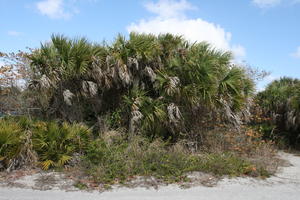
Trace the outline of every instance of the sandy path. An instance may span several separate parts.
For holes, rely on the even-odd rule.
[[[208,187],[200,186],[187,189],[181,189],[174,185],[161,187],[157,190],[153,189],[137,188],[133,189],[121,188],[102,193],[94,192],[93,193],[77,191],[78,192],[68,192],[57,190],[39,191],[37,190],[0,187],[0,200],[81,200],[99,200],[103,199],[112,200],[184,200],[243,200],[300,200],[300,157],[285,153],[281,153],[282,157],[290,162],[293,166],[281,168],[277,175],[266,180],[258,180],[250,178],[224,179],[218,183],[218,185],[214,187]]]

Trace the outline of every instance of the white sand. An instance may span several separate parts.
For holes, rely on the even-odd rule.
[[[100,199],[110,200],[180,200],[249,200],[300,200],[300,157],[285,153],[281,153],[282,157],[290,162],[293,166],[281,168],[277,175],[265,180],[260,180],[249,178],[225,179],[219,182],[217,186],[211,187],[198,186],[187,189],[181,189],[177,186],[173,185],[160,187],[158,190],[153,189],[137,188],[132,189],[126,188],[120,188],[109,191],[103,193],[95,192],[90,193],[81,191],[67,192],[59,190],[51,190],[43,191],[28,189],[24,189],[4,187],[0,187],[0,200],[102,200]]]

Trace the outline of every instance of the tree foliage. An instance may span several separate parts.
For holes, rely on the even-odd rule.
[[[41,45],[30,57],[32,67],[35,73],[35,79],[31,85],[32,90],[39,91],[39,102],[48,116],[74,121],[96,120],[98,116],[102,116],[108,113],[120,112],[122,116],[120,119],[122,126],[126,126],[131,134],[142,133],[152,137],[160,136],[167,137],[178,137],[180,133],[190,133],[195,126],[209,127],[218,122],[239,124],[253,92],[254,84],[243,68],[232,63],[232,57],[230,52],[225,52],[214,49],[207,43],[190,43],[181,37],[167,34],[157,36],[145,34],[130,33],[129,40],[119,34],[113,43],[100,45],[89,42],[86,38],[70,39],[61,35],[52,35],[51,42]]]
[[[261,92],[257,95],[257,100],[262,109],[264,116],[271,119],[271,124],[276,125],[276,134],[283,137],[288,140],[289,144],[295,144],[299,143],[300,139],[300,80],[284,77],[279,80],[276,80],[269,84],[265,90]]]
[[[31,71],[28,57],[29,53],[20,51],[16,53],[0,53],[0,61],[3,65],[0,65],[0,112],[19,111],[24,107],[26,103],[22,93],[22,89],[25,89],[30,79],[31,81]]]

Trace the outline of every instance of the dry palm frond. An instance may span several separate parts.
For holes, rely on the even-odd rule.
[[[175,76],[170,76],[165,72],[159,71],[157,76],[157,80],[155,83],[156,88],[160,90],[164,93],[170,96],[173,96],[174,94],[178,94],[180,89],[180,81],[179,77]]]
[[[7,171],[15,170],[26,166],[26,167],[35,165],[37,163],[38,157],[36,153],[33,149],[32,138],[32,133],[30,130],[26,130],[25,132],[24,143],[21,148],[19,154],[11,160],[7,168]]]
[[[138,128],[143,117],[143,115],[140,111],[140,107],[142,103],[142,99],[139,97],[138,97],[133,100],[133,103],[131,107],[130,119],[129,128],[129,132],[132,133],[132,134],[137,132],[138,130]]]
[[[143,117],[143,115],[140,111],[136,110],[135,110],[131,112],[131,115],[129,127],[129,132],[132,134],[137,133],[139,129],[140,123]]]
[[[83,81],[82,84],[83,94],[86,96],[90,96],[94,97],[97,93],[98,91],[98,87],[96,83],[89,81]]]
[[[72,99],[75,95],[69,90],[68,89],[64,91],[63,94],[64,101],[68,106],[72,106]]]
[[[40,82],[41,88],[46,89],[50,88],[51,84],[51,80],[45,75],[43,75],[40,80]]]
[[[93,67],[90,73],[90,76],[99,84],[101,84],[102,80],[104,76],[105,75],[103,70],[101,69],[101,65],[95,64],[93,62]]]
[[[176,91],[177,93],[179,89],[178,87],[180,84],[180,79],[177,77],[169,77],[169,82],[167,86],[166,87],[166,91],[168,95],[171,95],[176,93]]]
[[[174,103],[170,103],[172,104],[169,104],[167,108],[168,112],[169,121],[172,123],[177,124],[182,118],[182,116],[178,106],[177,107]]]
[[[232,124],[235,125],[236,128],[239,128],[242,123],[239,113],[234,112],[231,107],[230,102],[231,101],[226,101],[223,99],[221,99],[220,101],[222,105],[222,106],[221,110],[223,111],[223,115],[226,120]]]
[[[124,64],[118,67],[118,74],[119,78],[121,81],[123,85],[124,86],[128,86],[131,82],[131,76],[130,72],[125,64]]]
[[[156,79],[156,75],[154,71],[153,72],[152,68],[147,66],[147,68],[146,66],[144,70],[145,72],[145,73],[150,79],[152,83],[154,83]]]
[[[127,66],[131,69],[133,69],[137,71],[139,70],[139,64],[137,59],[135,58],[133,58],[129,57],[128,60]]]

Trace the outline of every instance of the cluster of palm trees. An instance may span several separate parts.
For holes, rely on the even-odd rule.
[[[276,125],[275,134],[281,136],[285,139],[287,139],[289,144],[296,144],[300,142],[300,80],[285,77],[274,81],[268,85],[266,89],[258,94],[256,98],[257,98],[259,104],[262,109],[264,116],[265,116],[271,119],[271,124]]]
[[[108,120],[113,120],[127,129],[130,134],[144,134],[150,137],[162,136],[168,138],[176,138],[183,134],[190,134],[197,130],[211,128],[221,123],[239,125],[243,119],[254,91],[254,83],[243,67],[233,64],[231,52],[218,51],[206,43],[190,43],[181,37],[168,34],[156,36],[149,34],[143,34],[131,33],[128,38],[118,35],[112,43],[94,44],[84,38],[70,39],[62,35],[53,35],[50,42],[44,44],[38,49],[34,50],[30,56],[31,64],[34,74],[29,89],[37,93],[37,102],[47,116],[53,118],[58,118],[70,121],[94,121],[108,115]]]

